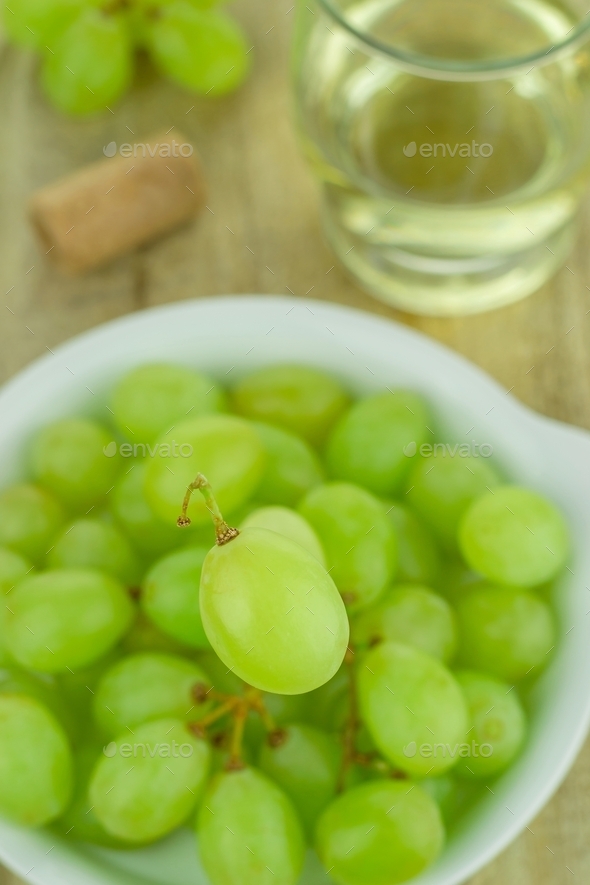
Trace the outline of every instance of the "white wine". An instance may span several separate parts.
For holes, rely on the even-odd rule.
[[[366,287],[382,297],[412,311],[441,314],[474,312],[521,298],[542,283],[561,262],[572,241],[576,213],[588,171],[590,144],[589,52],[575,29],[580,18],[574,9],[550,0],[367,0],[347,4],[342,0],[316,0],[316,6],[301,4],[296,42],[296,84],[299,120],[305,152],[322,183],[326,232],[340,257]],[[579,37],[568,51],[561,44],[573,33]]]

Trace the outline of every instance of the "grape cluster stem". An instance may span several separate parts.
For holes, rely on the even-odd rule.
[[[207,700],[217,701],[217,706],[201,719],[189,722],[188,727],[199,738],[206,740],[208,727],[226,716],[232,716],[233,722],[230,744],[230,755],[225,767],[227,771],[237,771],[245,768],[242,756],[242,749],[245,725],[250,712],[257,712],[270,736],[277,736],[281,733],[265,706],[262,694],[259,690],[245,684],[243,695],[228,695],[209,689],[202,683],[198,683],[193,687],[192,694],[197,703],[203,703]]]

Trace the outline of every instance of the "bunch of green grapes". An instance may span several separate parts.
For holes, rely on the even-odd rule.
[[[222,95],[238,87],[246,76],[250,64],[245,38],[237,23],[225,13],[214,8],[217,0],[15,0],[3,9],[3,21],[10,39],[16,44],[37,51],[42,57],[41,79],[44,90],[55,106],[67,113],[81,115],[103,110],[117,101],[129,87],[134,74],[134,54],[140,49],[147,52],[161,73],[188,90],[203,94]]]
[[[411,392],[388,390],[354,401],[337,380],[309,366],[275,365],[250,374],[225,393],[214,379],[184,366],[154,364],[136,368],[117,381],[102,419],[70,416],[43,427],[29,445],[29,476],[0,492],[0,816],[26,826],[52,825],[64,836],[116,849],[150,844],[184,825],[195,825],[201,861],[212,885],[297,885],[308,845],[314,847],[331,880],[341,885],[396,885],[416,876],[436,859],[461,816],[484,798],[525,746],[528,725],[521,698],[549,660],[557,638],[549,590],[570,555],[567,526],[558,510],[537,492],[504,482],[490,461],[435,453],[433,423],[427,403]],[[173,0],[164,7],[146,1],[134,11],[145,18],[143,35],[180,5]],[[62,29],[81,12],[74,0],[60,5]],[[44,7],[31,5],[42,24]]]

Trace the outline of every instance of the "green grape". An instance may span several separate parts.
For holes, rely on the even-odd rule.
[[[404,391],[388,392],[372,395],[354,404],[340,420],[331,434],[326,451],[326,462],[330,475],[336,479],[345,480],[364,487],[376,494],[386,496],[398,492],[409,471],[416,452],[429,436],[427,407],[422,399],[414,394]]]
[[[94,569],[106,572],[129,586],[137,582],[139,574],[139,565],[132,550],[124,536],[113,526],[101,519],[78,519],[57,539],[48,557],[48,567],[52,569]]]
[[[340,666],[346,650],[349,632],[345,609],[334,583],[319,562],[299,545],[287,538],[262,528],[247,528],[226,543],[215,547],[208,553],[203,566],[200,591],[201,614],[205,631],[214,649],[224,663],[246,682],[259,689],[278,694],[298,694],[310,691],[328,680]]]
[[[394,530],[381,503],[368,492],[349,483],[329,483],[311,490],[300,504],[299,510],[315,530],[322,544],[330,572],[350,611],[355,612],[376,602],[392,579],[397,567],[397,544]]]
[[[17,583],[27,576],[34,568],[32,564],[22,556],[7,548],[0,547],[0,596],[7,595],[13,590]]]
[[[29,0],[11,0],[10,4],[5,5],[3,13],[3,23],[10,40],[18,45],[39,50],[52,46],[63,30],[67,28],[85,6],[89,0]]]
[[[198,685],[211,686],[210,680],[198,666],[181,657],[150,652],[126,657],[119,661],[103,675],[97,687],[94,698],[94,717],[106,735],[112,736],[150,720],[171,717],[183,720],[200,718],[204,706],[194,698],[193,689]]]
[[[300,720],[304,714],[305,710],[306,695],[283,695],[264,693],[263,698],[264,705],[275,723],[280,726]]]
[[[111,497],[112,511],[114,518],[143,557],[152,560],[180,546],[186,538],[182,536],[174,522],[165,522],[156,516],[146,500],[144,493],[145,476],[147,467],[146,463],[136,463],[130,470],[119,478]]]
[[[483,495],[474,502],[464,516],[459,531],[459,542],[462,553],[469,566],[489,579],[502,584],[531,587],[549,581],[564,567],[569,553],[569,538],[567,526],[560,512],[548,501],[534,492],[515,486],[503,486],[492,493]]]
[[[86,419],[74,418],[61,420],[43,429],[34,442],[32,452],[32,468],[35,478],[68,505],[78,509],[85,509],[98,502],[111,490],[120,465],[118,457],[110,457],[112,439],[101,425]]]
[[[303,867],[305,848],[303,833],[292,804],[282,791],[262,774],[250,767],[239,771],[228,772],[217,775],[208,788],[199,812],[197,828],[200,855],[206,874],[213,885],[296,885]]]
[[[182,450],[183,445],[192,446],[192,456],[179,458],[159,456],[151,460],[146,472],[144,490],[149,504],[160,518],[175,524],[188,485],[198,473],[205,473],[215,489],[220,508],[229,513],[244,504],[255,490],[264,470],[264,452],[260,438],[251,424],[239,418],[227,415],[211,415],[178,424],[174,432]],[[208,524],[210,517],[204,502],[193,498],[188,514],[196,525]]]
[[[35,700],[24,695],[0,694],[0,814],[21,825],[32,826],[41,826],[58,817],[64,810],[70,798],[72,787],[72,767],[71,754],[66,736],[58,722],[46,708]]]
[[[25,557],[38,561],[47,553],[55,536],[60,529],[65,519],[65,515],[59,503],[46,491],[30,484],[17,484],[0,493],[0,544],[10,548]]]
[[[260,370],[244,378],[233,391],[233,402],[235,410],[246,417],[278,426],[301,436],[314,445],[321,445],[334,424],[348,404],[348,397],[339,383],[321,371],[309,367],[276,365]]]
[[[282,535],[301,545],[326,568],[325,556],[319,538],[311,526],[299,513],[286,507],[278,506],[270,506],[254,510],[242,523],[240,528],[264,528]]]
[[[174,718],[164,718],[139,725],[131,736],[127,730],[105,748],[105,754],[98,763],[90,780],[89,793],[90,803],[99,822],[106,831],[117,838],[138,845],[154,841],[174,830],[188,818],[195,806],[206,780],[210,763],[210,749],[206,742],[192,735],[184,722]]]
[[[158,628],[186,646],[200,649],[211,647],[204,630],[200,610],[200,595],[199,591],[202,568],[208,549],[204,547],[190,547],[170,554],[157,562],[146,575],[143,582],[140,603],[142,609]]]
[[[109,575],[89,570],[72,570],[51,571],[31,576],[20,583],[11,595],[10,606],[6,620],[6,639],[9,652],[20,665],[43,672],[53,673],[85,666],[100,658],[123,636],[132,622],[134,609],[123,587]]]
[[[55,41],[44,61],[41,74],[42,85],[50,100],[61,110],[69,114],[83,115],[103,110],[109,105],[117,101],[130,84],[133,70],[132,49],[124,16],[94,8],[86,8],[76,19]]]
[[[188,89],[205,94],[213,91],[214,97],[236,89],[243,81],[248,71],[250,64],[244,35],[237,23],[225,14],[201,9],[186,0],[177,0],[160,7],[158,16],[151,20],[148,35],[150,52],[164,74]]]
[[[480,457],[453,457],[449,455],[418,459],[411,472],[407,484],[407,502],[426,523],[445,547],[454,550],[457,544],[457,532],[461,518],[472,501],[488,489],[494,489],[500,481],[495,471],[489,463]]]
[[[176,422],[185,420],[187,416],[194,418],[207,413],[221,411],[224,403],[224,396],[220,387],[209,377],[182,366],[163,364],[152,364],[142,366],[126,374],[116,385],[112,398],[112,408],[117,426],[135,444],[152,442],[160,435],[172,431]]]
[[[443,847],[445,834],[439,810],[435,802],[419,785],[406,781],[401,782],[380,780],[363,784],[341,795],[326,810],[318,823],[316,840],[318,853],[331,878],[339,885],[395,885],[414,877],[434,861]]]
[[[361,613],[351,624],[351,635],[354,646],[372,646],[384,641],[394,641],[413,646],[444,662],[448,662],[455,654],[457,643],[457,632],[456,619],[453,611],[446,600],[426,587],[418,585],[398,585],[391,590],[373,607]]]
[[[293,803],[308,836],[312,836],[316,821],[324,809],[335,796],[340,766],[341,749],[333,736],[306,725],[292,724],[287,727],[271,734],[263,746],[258,757],[258,767],[282,788]]]
[[[361,662],[358,677],[358,692],[362,717],[379,749],[394,764],[411,775],[424,777],[432,772],[434,776],[446,770],[457,762],[458,747],[469,728],[469,715],[465,699],[455,678],[440,662],[415,648],[391,642],[385,642],[372,649]]]
[[[88,792],[90,779],[102,752],[102,747],[94,743],[90,743],[82,746],[74,755],[73,759],[74,781],[74,793],[71,802],[65,812],[55,823],[55,827],[61,836],[72,840],[85,842],[107,848],[119,849],[127,847],[126,843],[109,834],[100,824],[90,803]]]
[[[396,502],[385,502],[387,513],[395,528],[398,541],[398,563],[397,580],[402,583],[414,583],[430,585],[438,578],[441,568],[440,556],[435,541],[427,527],[420,521],[410,509]]]
[[[262,423],[256,423],[256,429],[261,437],[266,454],[266,467],[261,481],[256,491],[257,500],[264,504],[295,506],[307,491],[324,481],[324,471],[318,456],[305,440],[285,430]]]
[[[469,756],[461,756],[455,770],[456,774],[464,778],[483,778],[496,775],[511,763],[521,748],[524,741],[526,730],[526,722],[525,715],[515,690],[505,683],[481,673],[463,670],[455,675],[466,697],[473,726],[464,739],[472,745]]]
[[[548,605],[528,591],[509,588],[483,586],[476,588],[462,598],[456,606],[459,629],[459,658],[463,665],[488,673],[511,682],[521,679],[534,668],[538,673],[548,661],[548,656],[556,641],[556,629],[552,613]]]

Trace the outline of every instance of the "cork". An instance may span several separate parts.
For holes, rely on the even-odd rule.
[[[193,146],[175,130],[174,138],[164,134],[155,134],[142,143],[122,145],[119,150],[114,142],[103,149],[108,158],[85,167],[39,190],[32,196],[29,207],[31,221],[40,239],[43,252],[63,271],[70,274],[80,274],[99,267],[191,220],[205,204],[205,183],[201,165]]]

